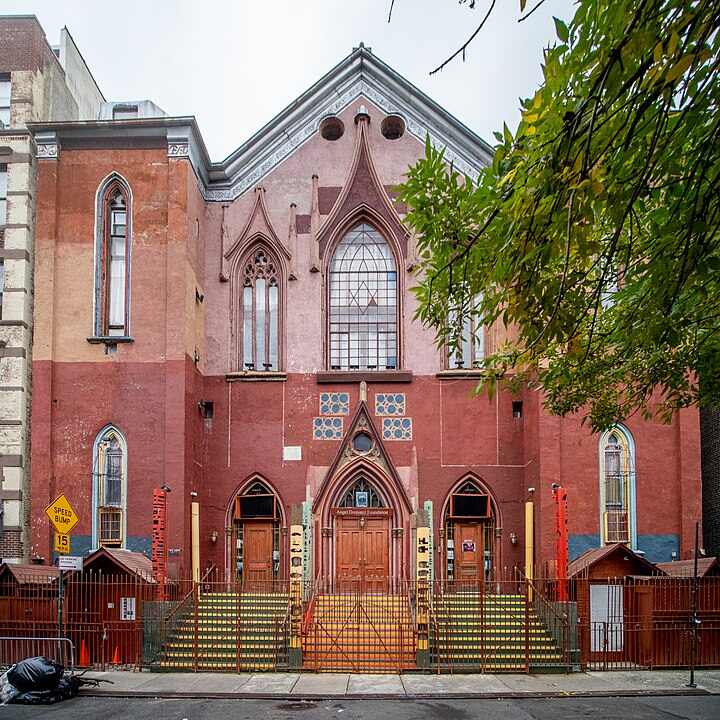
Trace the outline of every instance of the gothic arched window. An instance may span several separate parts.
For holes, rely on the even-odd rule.
[[[93,546],[124,547],[125,543],[127,492],[127,452],[125,438],[114,426],[109,426],[97,436],[94,446],[93,471],[93,491],[94,507],[93,530]]]
[[[345,508],[361,508],[365,507],[376,508],[380,508],[385,506],[384,502],[371,483],[365,478],[361,476],[348,488],[342,496],[338,506]]]
[[[277,259],[263,246],[255,246],[241,264],[241,311],[240,354],[243,370],[275,371],[279,370],[279,327],[281,270]]]
[[[461,310],[454,310],[450,312],[449,321],[452,342],[448,346],[447,365],[449,369],[464,369],[480,367],[485,355],[485,326],[481,317],[477,311],[482,301],[482,294],[478,294],[473,297],[472,307]]]
[[[98,195],[98,224],[96,298],[95,332],[99,337],[120,337],[129,335],[130,239],[131,213],[129,188],[119,176],[112,176],[101,188]]]
[[[619,426],[603,434],[600,443],[600,492],[602,519],[601,535],[604,543],[624,542],[632,545],[635,531],[634,504],[634,487],[635,481],[633,441],[628,431]]]
[[[347,233],[336,248],[329,266],[329,362],[331,370],[384,370],[398,368],[398,326],[397,273],[395,260],[391,248],[380,233],[369,224],[361,223]]]

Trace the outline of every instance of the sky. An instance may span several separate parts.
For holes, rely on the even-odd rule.
[[[506,123],[514,130],[519,119],[518,98],[531,95],[541,80],[542,49],[555,40],[553,15],[569,20],[572,15],[572,0],[549,0],[530,18],[518,24],[519,0],[499,0],[489,20],[467,51],[465,63],[458,58],[437,75],[428,74],[468,39],[486,12],[492,0],[477,0],[473,9],[457,0],[395,0],[392,21],[388,23],[389,0],[125,0],[120,4],[86,0],[2,0],[1,14],[35,14],[43,25],[49,44],[58,44],[61,27],[67,26],[107,100],[152,100],[171,115],[195,115],[212,160],[222,160],[362,42],[379,57],[486,140],[493,142],[492,132]]]

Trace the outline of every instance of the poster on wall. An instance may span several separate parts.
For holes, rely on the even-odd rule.
[[[369,493],[366,491],[357,491],[355,494],[355,506],[358,508],[367,508],[369,503]]]
[[[464,540],[462,544],[462,552],[468,552],[472,553],[476,552],[476,543],[472,540]]]
[[[120,619],[124,621],[134,621],[136,618],[136,597],[122,597],[120,604]]]

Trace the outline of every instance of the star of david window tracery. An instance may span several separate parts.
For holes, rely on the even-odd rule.
[[[329,281],[329,303],[330,309],[329,328],[330,368],[334,370],[384,370],[397,368],[397,272],[394,256],[388,244],[378,231],[366,223],[361,223],[347,233],[337,247],[330,264]]]

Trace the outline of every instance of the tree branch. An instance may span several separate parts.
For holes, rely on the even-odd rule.
[[[436,68],[428,74],[433,75],[440,71],[460,54],[462,54],[464,62],[465,56],[465,52],[467,48],[483,27],[490,16],[496,4],[496,0],[492,0],[490,7],[480,24],[464,44],[454,53]]]

